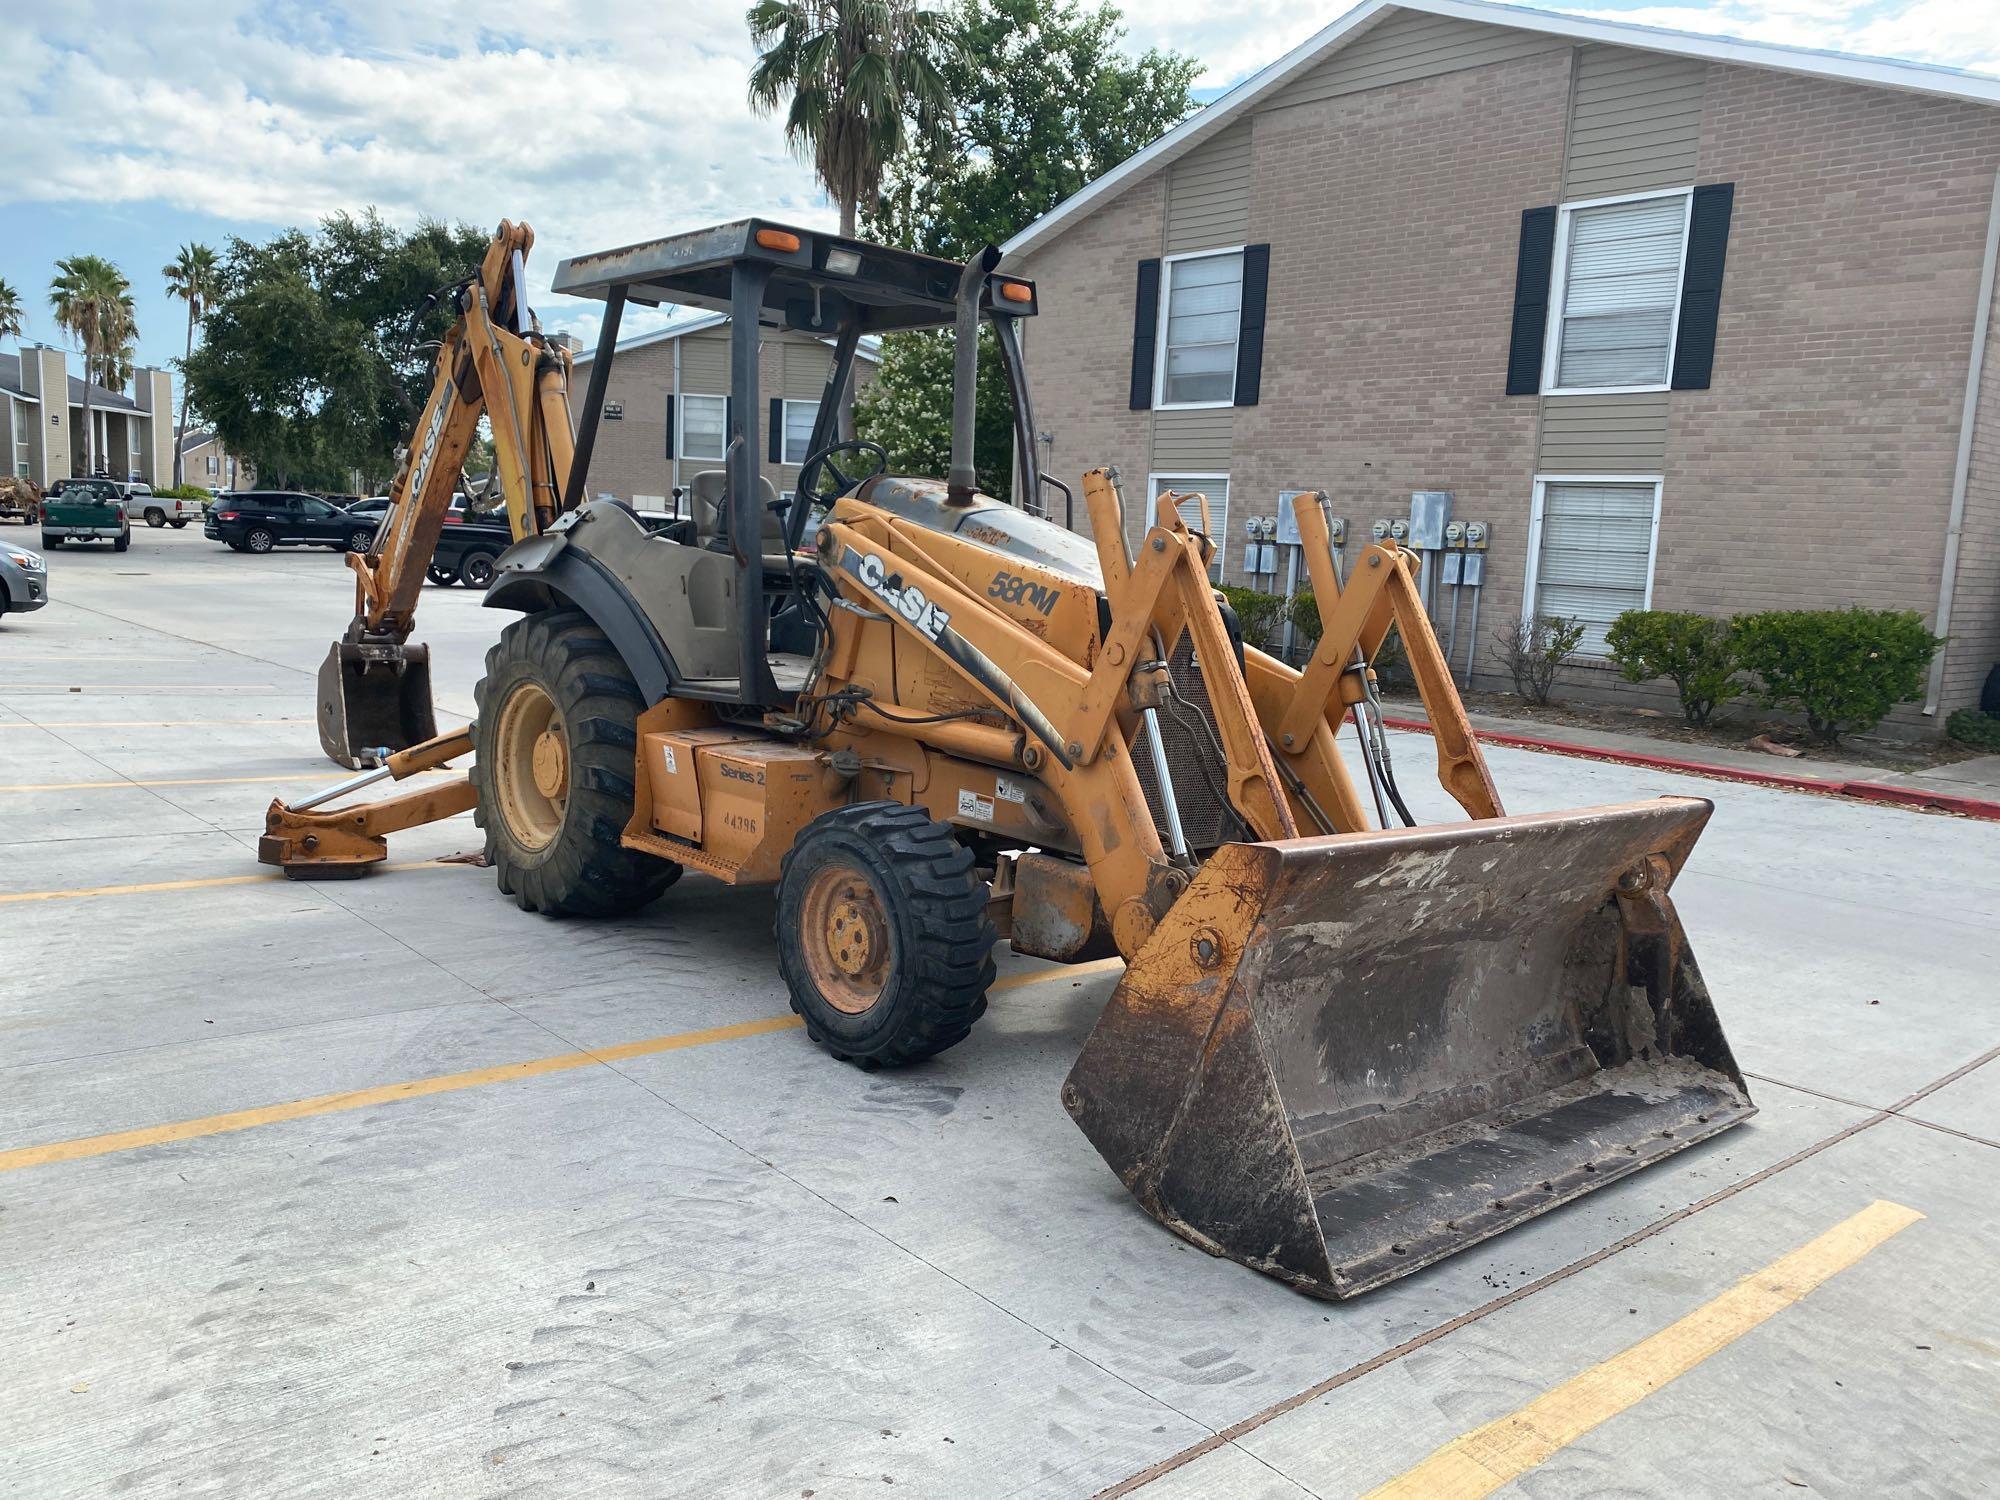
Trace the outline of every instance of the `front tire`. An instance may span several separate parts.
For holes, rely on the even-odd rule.
[[[476,687],[475,762],[470,775],[479,795],[474,819],[485,829],[487,857],[502,892],[513,896],[522,908],[560,915],[613,916],[637,910],[659,897],[682,873],[679,865],[620,846],[621,835],[634,810],[637,719],[645,701],[611,640],[579,611],[561,608],[528,615],[508,626],[486,656],[486,675]]]
[[[836,1057],[869,1068],[910,1064],[932,1056],[962,1041],[983,1011],[995,971],[990,951],[998,939],[971,853],[922,809],[883,801],[857,804],[824,814],[808,826],[785,856],[779,888],[776,930],[780,970],[810,1037]]]

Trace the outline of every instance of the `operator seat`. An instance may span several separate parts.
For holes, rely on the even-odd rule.
[[[697,545],[712,550],[729,551],[731,513],[727,497],[727,470],[715,469],[696,472],[691,487]],[[767,478],[759,475],[758,482],[762,559],[765,568],[787,573],[792,565],[785,547],[783,514],[777,508],[780,496]]]

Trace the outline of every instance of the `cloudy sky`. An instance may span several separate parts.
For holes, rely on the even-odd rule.
[[[217,244],[372,205],[399,224],[439,216],[487,227],[504,217],[527,218],[538,230],[533,277],[544,287],[558,257],[756,212],[814,224],[832,219],[807,170],[787,155],[776,124],[750,113],[743,86],[751,57],[740,0],[422,0],[0,0],[0,48],[10,83],[0,204],[0,275],[23,295],[31,337],[57,341],[45,295],[55,258],[88,251],[110,256],[129,274],[139,306],[142,362],[163,363],[181,354],[185,315],[163,295],[157,270],[187,240]],[[2000,73],[2000,5],[1993,0],[1721,0],[1663,5],[1600,0],[1549,8]],[[1131,45],[1176,47],[1203,59],[1205,96],[1243,78],[1346,10],[1336,0],[1127,0]],[[591,305],[540,298],[544,321],[590,339],[596,326]]]

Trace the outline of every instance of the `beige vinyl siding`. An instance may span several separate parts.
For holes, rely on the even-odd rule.
[[[1451,18],[1402,11],[1376,24],[1293,84],[1274,94],[1263,110],[1279,109],[1570,47],[1568,39]]]
[[[1235,408],[1186,410],[1166,410],[1155,412],[1152,447],[1152,472],[1220,473],[1230,471]]]
[[[1668,400],[1666,392],[1543,397],[1538,471],[1554,473],[1656,473],[1664,467]]]
[[[1695,178],[1707,63],[1593,45],[1578,53],[1564,188],[1565,200],[1594,198],[1691,184]]]
[[[684,392],[704,394],[727,394],[730,388],[730,359],[727,333],[684,336],[681,340],[681,388]]]
[[[833,363],[833,351],[818,342],[788,342],[783,349],[783,396],[789,399],[818,401],[822,397]]]
[[[1250,123],[1245,120],[1187,154],[1171,168],[1164,248],[1167,254],[1241,244],[1248,238],[1248,208],[1252,144]]]

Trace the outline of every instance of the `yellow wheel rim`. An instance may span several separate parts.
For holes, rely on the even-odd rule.
[[[493,783],[503,824],[516,843],[527,850],[540,850],[552,844],[561,831],[566,813],[570,772],[568,736],[559,710],[550,695],[536,683],[522,682],[510,692],[501,706],[495,744],[497,763],[493,768]]]
[[[839,863],[822,868],[810,879],[801,904],[801,940],[811,978],[820,995],[839,1012],[860,1015],[876,1004],[889,978],[893,957],[893,943],[886,912],[872,882],[859,870]]]

